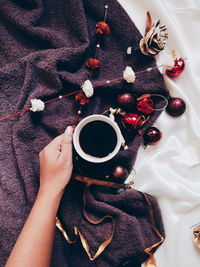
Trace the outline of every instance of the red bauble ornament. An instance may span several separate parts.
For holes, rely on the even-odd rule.
[[[154,107],[154,103],[152,99],[150,98],[145,98],[141,99],[139,102],[138,100],[137,107],[138,111],[142,112],[144,114],[151,114],[153,111]]]
[[[129,130],[133,130],[138,129],[136,128],[140,126],[145,122],[145,118],[143,116],[139,116],[139,115],[135,113],[133,114],[128,114],[124,116],[122,120],[125,127],[126,128]]]
[[[129,93],[122,93],[124,94],[120,94],[117,99],[118,103],[120,107],[126,110],[133,110],[135,105],[135,99],[133,95]]]
[[[166,70],[166,74],[171,78],[173,78],[179,76],[183,71],[185,67],[185,63],[183,59],[181,58],[177,59],[177,57],[174,61],[174,67],[170,70]]]
[[[150,127],[150,128],[146,130],[143,136],[144,143],[145,147],[147,145],[151,145],[156,143],[161,139],[162,135],[162,132],[161,134],[160,130],[155,127]]]
[[[183,99],[175,97],[174,98],[170,98],[168,105],[166,108],[167,113],[172,116],[175,117],[177,117],[181,115],[185,112],[186,109],[186,105]]]
[[[78,93],[77,93],[75,97],[75,100],[78,101],[79,101],[80,105],[84,105],[89,103],[90,101],[89,97],[88,99],[87,97],[83,91],[82,91]]]
[[[119,180],[122,180],[122,182],[124,181],[128,174],[128,172],[126,168],[122,166],[116,166],[111,176],[115,179],[116,179],[120,182]]]
[[[101,21],[97,23],[96,26],[97,27],[96,32],[98,34],[105,34],[109,35],[110,33],[110,29],[109,25],[105,22],[103,21]]]
[[[87,67],[95,69],[95,68],[99,68],[101,64],[100,60],[99,60],[95,58],[90,58],[86,61],[86,65]]]

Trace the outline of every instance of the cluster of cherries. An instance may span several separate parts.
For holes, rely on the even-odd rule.
[[[141,134],[143,133],[139,128],[145,123],[147,119],[146,119],[145,115],[149,115],[156,110],[154,107],[155,104],[150,95],[148,97],[144,95],[136,99],[133,94],[129,93],[125,93],[118,96],[117,101],[119,106],[128,112],[130,112],[135,106],[137,113],[124,113],[122,121],[127,130],[131,130],[136,131],[136,130]],[[176,97],[168,97],[168,103],[166,107],[166,112],[170,115],[174,117],[180,116],[184,113],[186,109],[186,105],[183,99]],[[143,134],[143,138],[144,146],[155,144],[161,139],[162,135],[161,131],[155,127],[149,127]],[[174,67],[170,70],[166,70],[166,74],[171,78],[177,77],[183,72],[185,65],[185,61],[182,58],[174,60]],[[116,166],[112,172],[112,177],[120,182],[127,176],[127,169],[122,166]]]
[[[126,113],[122,112],[123,116],[122,120],[123,124],[128,131],[132,130],[133,131],[137,130],[142,135],[142,130],[138,130],[148,119],[145,115],[149,115],[155,111],[155,104],[150,95],[144,95],[140,97],[136,100],[133,94],[129,93],[123,93],[117,97],[118,104],[123,110],[128,111],[133,110],[136,106],[136,113]],[[183,114],[186,108],[185,102],[181,98],[173,97],[169,97],[168,104],[166,108],[167,113],[172,116],[177,117]],[[146,145],[150,144],[154,144],[159,141],[162,135],[160,131],[155,127],[151,127],[143,134],[144,143]]]

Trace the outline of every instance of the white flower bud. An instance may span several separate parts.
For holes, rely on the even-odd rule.
[[[127,66],[124,72],[123,73],[123,78],[129,83],[133,83],[134,82],[136,77],[135,78],[135,74],[133,70],[130,66]]]
[[[31,106],[30,110],[34,112],[36,112],[43,111],[45,107],[45,104],[42,100],[38,99],[34,98],[36,99],[31,99]]]
[[[90,96],[91,98],[94,93],[94,89],[92,84],[90,80],[86,80],[82,86],[81,87],[83,91],[88,98],[89,98]]]

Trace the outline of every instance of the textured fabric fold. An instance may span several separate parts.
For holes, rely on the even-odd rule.
[[[107,2],[103,0],[99,1],[80,0],[72,1],[8,0],[2,2],[0,8],[0,99],[0,113],[2,117],[30,106],[30,99],[39,98],[44,101],[79,89],[88,76],[89,71],[85,66],[85,60],[95,52],[95,26],[97,22],[103,19],[104,7]],[[0,167],[1,171],[0,190],[0,229],[1,233],[0,246],[0,265],[4,265],[36,197],[39,181],[38,153],[54,137],[63,132],[67,125],[73,124],[76,119],[78,107],[73,95],[65,99],[49,103],[41,113],[34,113],[28,112],[0,123]],[[139,194],[135,191],[125,191],[120,194],[95,190],[94,195],[89,194],[90,202],[88,208],[93,211],[94,215],[111,214],[118,218],[116,231],[120,228],[119,244],[117,236],[111,243],[99,259],[99,262],[94,262],[92,266],[117,266],[129,259],[134,262],[139,263],[145,259],[144,252],[145,245],[155,241],[155,235],[151,232],[149,223],[145,216],[140,222],[133,215],[147,214],[143,206],[139,211],[135,205],[134,196]],[[92,78],[92,82],[96,83],[120,77],[127,65],[132,66],[135,72],[155,66],[155,61],[151,58],[143,56],[138,51],[128,58],[126,52],[128,45],[138,46],[141,35],[126,13],[116,1],[110,0],[107,20],[111,29],[111,34],[103,40],[99,54],[102,66]],[[84,107],[80,119],[88,115],[102,113],[109,107],[117,106],[117,95],[121,92],[132,92],[137,95],[145,93],[157,93],[169,95],[164,85],[162,76],[156,68],[150,72],[138,74],[133,85],[120,81],[96,89],[91,103]],[[81,201],[82,186],[72,182],[65,192],[59,212],[64,224],[72,231],[72,226],[80,227],[85,224],[87,231],[87,236],[94,250],[102,238],[101,233],[109,234],[110,225],[106,223],[97,230],[83,220]],[[114,165],[124,165],[130,172],[134,163],[142,137],[137,134],[131,134],[122,129],[129,144],[129,149],[120,151],[118,155],[111,161],[105,164],[93,165],[79,162],[82,172],[95,178],[102,178]],[[72,248],[67,245],[60,232],[57,231],[53,253],[52,266],[85,266],[90,265],[79,241]],[[155,200],[151,198],[155,212],[158,227],[163,234],[163,229],[159,209]],[[143,128],[145,131],[156,119],[160,113],[155,111]],[[127,210],[131,213],[130,219],[126,220]],[[117,206],[123,206],[126,212],[121,211]],[[75,172],[80,172],[75,163]],[[138,206],[142,205],[143,201],[139,201]],[[144,232],[140,228],[143,224]],[[136,251],[131,251],[134,246]],[[96,214],[97,208],[100,214]]]

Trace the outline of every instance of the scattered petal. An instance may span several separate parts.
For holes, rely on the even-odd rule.
[[[132,52],[132,47],[130,45],[127,49],[127,53],[129,56]]]
[[[90,80],[86,80],[82,86],[81,87],[83,91],[87,97],[92,97],[92,96],[94,93],[94,89],[92,84]]]
[[[136,77],[135,78],[135,74],[133,70],[130,66],[127,66],[124,72],[123,73],[123,78],[129,83],[133,83],[134,82]]]
[[[38,99],[34,98],[36,99],[31,99],[31,106],[30,110],[34,112],[36,112],[43,111],[45,107],[45,104],[42,100]]]

